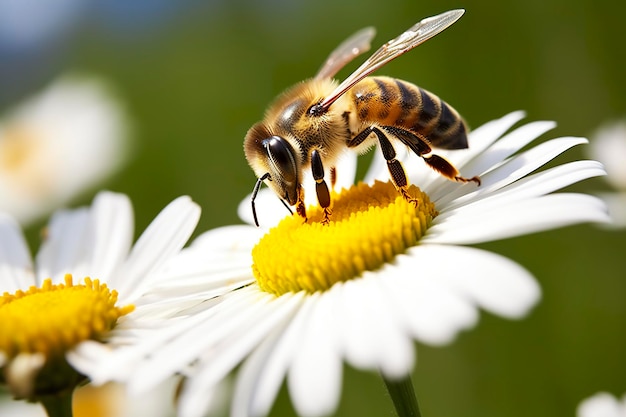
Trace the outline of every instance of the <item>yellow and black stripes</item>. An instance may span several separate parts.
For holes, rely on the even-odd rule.
[[[446,149],[461,149],[467,147],[467,130],[464,122],[458,113],[450,106],[434,94],[412,84],[404,81],[388,77],[367,77],[350,90],[356,109],[357,117],[363,122],[371,122],[383,125],[402,127],[426,138],[434,147]]]

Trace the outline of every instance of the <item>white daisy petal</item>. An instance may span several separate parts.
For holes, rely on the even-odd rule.
[[[381,345],[379,370],[385,377],[396,379],[404,377],[410,372],[414,365],[415,354],[414,350],[413,343],[406,334],[401,323],[392,312],[392,308],[393,300],[384,296],[386,287],[393,286],[395,277],[385,276],[379,279],[371,280],[372,289],[377,296],[372,298],[372,302],[377,304],[376,309],[377,310],[376,317],[379,323],[380,330],[385,333],[380,333],[379,336],[383,342]]]
[[[442,259],[455,260],[440,266],[441,271],[437,278],[451,290],[459,293],[484,309],[498,315],[510,318],[518,318],[523,316],[539,301],[541,293],[538,284],[530,273],[516,263],[502,256],[482,250],[468,247],[436,245],[428,245],[419,248],[423,256],[432,259]]]
[[[468,202],[488,196],[502,188],[516,181],[534,171],[570,148],[581,143],[587,143],[585,138],[559,138],[541,144],[527,151],[513,157],[485,173],[481,175],[481,185],[477,187],[472,184],[466,184],[438,199],[437,196],[433,198],[439,207],[445,207],[468,203]],[[446,187],[450,187],[453,183],[448,183]]]
[[[313,303],[305,299],[292,320],[287,324],[287,328],[278,327],[272,333],[250,356],[243,365],[237,379],[234,395],[239,400],[233,402],[231,412],[232,417],[263,416],[268,414],[277,395],[305,328],[304,324],[308,319]]]
[[[257,303],[257,308],[251,309],[247,314],[249,318],[243,326],[228,326],[233,332],[225,335],[227,343],[221,346],[217,346],[215,352],[208,351],[204,361],[196,368],[197,375],[186,383],[181,393],[179,412],[182,417],[192,417],[204,415],[206,408],[198,409],[197,405],[192,404],[199,402],[196,398],[213,389],[246,355],[250,353],[272,329],[285,323],[285,319],[293,317],[294,310],[301,301],[301,296],[285,296],[275,299],[276,303],[270,308],[265,304]],[[184,398],[192,398],[186,402]],[[258,306],[264,306],[260,310]]]
[[[468,190],[484,193],[484,187],[487,183],[488,179],[485,173],[492,168],[497,166],[513,154],[555,126],[554,122],[535,122],[520,127],[505,136],[480,153],[475,153],[473,159],[464,162],[458,163],[454,161],[461,172],[463,176],[470,178],[476,175],[481,176],[481,187],[477,190],[473,184],[466,184],[460,188],[458,184],[450,181],[446,181],[439,175],[435,175],[436,180],[435,184],[436,188],[432,190],[428,187],[424,188],[428,191],[431,198],[441,204],[445,204],[468,192]]]
[[[1,276],[0,285],[1,292],[7,292],[12,293],[18,289],[25,289],[35,284],[32,262],[26,241],[17,223],[13,218],[6,214],[0,212],[0,278]]]
[[[451,342],[460,330],[473,327],[478,321],[477,310],[458,294],[449,291],[437,281],[429,278],[435,276],[440,277],[442,266],[448,265],[448,258],[445,253],[439,254],[422,251],[423,247],[419,246],[410,250],[410,256],[398,256],[395,265],[386,266],[385,274],[390,282],[384,288],[391,302],[390,309],[416,339],[431,345],[443,345]]]
[[[187,197],[179,197],[164,208],[139,238],[135,244],[123,267],[125,271],[124,281],[119,283],[117,288],[120,295],[120,302],[133,299],[141,294],[144,286],[148,283],[148,279],[138,280],[139,277],[150,277],[151,272],[162,266],[164,262],[174,254],[181,250],[191,235],[199,219],[201,209]]]
[[[588,154],[602,163],[605,167],[608,174],[606,180],[614,187],[618,190],[626,190],[626,166],[623,162],[626,157],[626,122],[624,119],[603,124],[594,133],[591,138],[588,150]]]
[[[81,276],[79,271],[84,272],[87,260],[86,256],[89,246],[88,241],[89,225],[89,211],[85,208],[69,211],[59,211],[53,215],[49,224],[46,237],[36,256],[37,277],[39,282],[46,278],[51,278],[56,282],[60,281],[65,274],[72,273]]]
[[[469,176],[478,175],[495,166],[545,133],[556,127],[556,123],[549,121],[538,121],[521,126],[504,136],[481,153],[477,153],[475,157],[463,165],[464,175]]]
[[[191,245],[192,248],[200,248],[207,251],[207,255],[211,256],[214,252],[219,251],[227,253],[231,251],[247,251],[251,250],[259,239],[263,236],[264,232],[258,228],[244,225],[235,225],[231,226],[220,227],[204,233],[198,236]]]
[[[611,221],[606,211],[606,207],[600,199],[587,195],[562,193],[548,195],[491,208],[485,209],[479,217],[474,213],[466,214],[462,212],[450,217],[444,222],[433,224],[428,233],[423,239],[423,243],[472,244],[518,236],[585,222],[592,222],[605,223]],[[515,219],[514,223],[509,220]]]
[[[344,152],[341,156],[339,161],[337,165],[340,168],[336,168],[336,181],[334,189],[338,191],[345,188],[349,188],[354,183],[356,174],[357,166],[357,155],[352,152]],[[329,182],[329,188],[331,185]]]
[[[268,229],[274,226],[287,215],[289,215],[289,211],[284,205],[274,192],[267,188],[263,188],[259,190],[255,199],[255,205],[257,213],[257,218],[261,227]],[[254,225],[254,221],[251,203],[251,193],[239,204],[237,211],[239,218],[250,225]]]
[[[460,198],[447,206],[445,211],[438,216],[435,222],[441,223],[461,212],[466,216],[472,214],[480,216],[484,210],[491,209],[512,204],[523,199],[538,197],[588,178],[604,175],[604,171],[599,163],[595,161],[578,161],[558,166],[526,177],[487,196],[473,196],[474,198],[464,199]]]
[[[494,120],[484,124],[477,128],[470,131],[469,136],[470,145],[469,149],[470,153],[468,160],[474,155],[480,154],[509,130],[513,125],[521,120],[525,117],[525,112],[521,111],[516,111],[506,115],[499,119]],[[459,163],[463,160],[460,158]]]
[[[576,412],[576,417],[622,417],[626,416],[626,395],[621,400],[606,392],[599,392],[581,402],[578,406]]]
[[[436,149],[436,153],[447,159],[457,167],[463,175],[467,176],[465,165],[474,158],[479,157],[489,150],[493,143],[497,140],[508,130],[525,116],[525,112],[518,111],[509,114],[499,119],[485,124],[470,132],[468,138],[469,148],[461,150],[455,150],[449,151]],[[432,199],[456,190],[459,186],[453,188],[449,186],[453,183],[444,179],[430,168],[425,167],[423,163],[415,158],[415,155],[411,155],[412,160],[411,163],[405,161],[405,167],[409,179],[423,190],[427,191]]]
[[[109,284],[112,288],[116,288],[120,277],[112,275],[114,268],[121,263],[128,254],[132,243],[134,228],[134,223],[132,207],[130,200],[126,195],[107,192],[101,192],[94,199],[92,210],[92,221],[91,225],[95,242],[91,245],[90,266],[89,275],[95,278],[102,277],[110,277]]]
[[[152,292],[166,291],[171,295],[178,293],[191,293],[197,295],[197,298],[203,298],[202,291],[213,291],[220,288],[240,286],[250,282],[250,267],[252,263],[251,250],[265,231],[255,227],[246,225],[238,225],[218,228],[199,236],[190,247],[183,249],[180,254],[164,265],[160,272],[154,279],[155,281]]]
[[[367,172],[362,181],[369,184],[373,184],[375,180],[379,180],[383,181],[389,178],[389,173],[386,160],[381,152],[377,146],[373,151],[374,153],[372,160]]]
[[[612,222],[602,225],[609,228],[622,228],[626,227],[626,192],[606,192],[604,193],[598,193],[598,197],[607,205],[608,212]]]
[[[398,325],[392,321],[392,316],[386,310],[387,306],[382,303],[378,293],[379,289],[375,279],[364,276],[363,279],[345,282],[342,286],[336,285],[329,292],[333,292],[337,288],[337,294],[333,296],[334,307],[340,343],[347,361],[357,368],[375,370],[381,370],[393,377],[404,375],[412,367],[413,355],[409,358],[408,351],[412,351],[412,347],[408,347],[405,339],[399,332]]]
[[[306,300],[313,305],[307,321],[301,324],[305,330],[300,340],[292,363],[289,369],[288,382],[289,391],[295,408],[299,415],[307,417],[323,416],[332,413],[336,408],[339,401],[342,377],[342,361],[336,345],[332,329],[334,322],[329,294],[314,295]]]
[[[367,311],[367,298],[362,297],[365,288],[352,282],[345,282],[347,283],[335,284],[328,292],[334,293],[333,298],[334,305],[333,310],[336,312],[337,320],[336,324],[340,341],[340,345],[345,355],[346,361],[359,368],[372,369],[376,369],[377,365],[375,358],[375,349],[369,343],[376,338],[369,334],[368,320],[361,314]]]

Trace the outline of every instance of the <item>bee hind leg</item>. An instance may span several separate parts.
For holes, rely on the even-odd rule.
[[[438,172],[445,177],[452,180],[459,182],[465,183],[470,182],[474,182],[478,185],[481,185],[481,181],[479,177],[475,176],[471,178],[467,178],[460,176],[460,175],[456,167],[455,167],[449,162],[444,158],[434,154],[426,156],[422,154],[422,157],[427,164],[433,169]]]
[[[435,154],[431,154],[431,148],[428,141],[422,136],[411,131],[399,127],[391,126],[384,126],[382,128],[398,139],[420,157],[433,169],[448,179],[463,183],[474,182],[479,186],[481,183],[480,178],[476,176],[469,178],[462,177],[455,166],[442,157]]]

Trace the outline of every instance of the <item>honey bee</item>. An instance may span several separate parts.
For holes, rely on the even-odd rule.
[[[373,28],[366,28],[352,35],[332,52],[315,76],[292,87],[279,96],[266,112],[264,120],[252,126],[246,134],[244,145],[245,156],[257,177],[251,200],[254,221],[258,225],[254,200],[263,182],[274,191],[286,207],[295,206],[297,214],[307,219],[304,201],[303,172],[310,169],[315,182],[317,199],[324,212],[324,224],[329,221],[331,214],[331,198],[326,179],[327,169],[332,187],[336,179],[336,164],[342,152],[347,149],[363,152],[378,143],[387,164],[391,179],[397,190],[408,200],[417,204],[409,194],[407,177],[401,162],[397,159],[393,143],[400,143],[422,158],[430,167],[448,179],[464,183],[472,181],[480,185],[479,177],[466,178],[461,176],[456,168],[444,158],[432,153],[432,148],[447,149],[467,149],[467,126],[456,110],[435,95],[409,82],[382,76],[368,76],[374,71],[441,32],[457,21],[465,13],[461,8],[424,19],[381,47],[340,84],[332,78],[340,69],[357,56],[368,50],[375,32]]]

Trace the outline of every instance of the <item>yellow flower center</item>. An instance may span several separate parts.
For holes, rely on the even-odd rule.
[[[46,144],[37,131],[20,125],[13,125],[6,128],[0,141],[0,171],[5,176],[10,179],[16,191],[20,194],[35,193],[48,188],[52,178],[49,160],[49,152],[47,152]]]
[[[115,306],[118,294],[115,290],[111,291],[96,279],[84,278],[84,284],[73,285],[72,276],[68,274],[65,278],[65,284],[52,284],[51,279],[46,279],[40,288],[33,286],[26,291],[19,290],[13,294],[4,293],[0,298],[0,350],[8,359],[23,353],[43,353],[47,359],[53,356],[61,356],[80,342],[90,339],[99,340],[114,326],[118,318],[132,311],[135,308],[131,305],[119,308]]]
[[[392,261],[396,255],[404,253],[409,247],[416,245],[437,213],[427,195],[412,185],[408,191],[414,201],[409,201],[398,193],[391,183],[376,182],[373,186],[361,183],[333,196],[333,209],[329,224],[322,224],[323,212],[319,207],[308,208],[309,218],[305,224],[299,216],[289,216],[268,232],[253,249],[253,271],[260,288],[264,291],[279,295],[289,292],[305,291],[310,293],[327,290],[336,283],[358,278],[364,271],[373,271]]]

